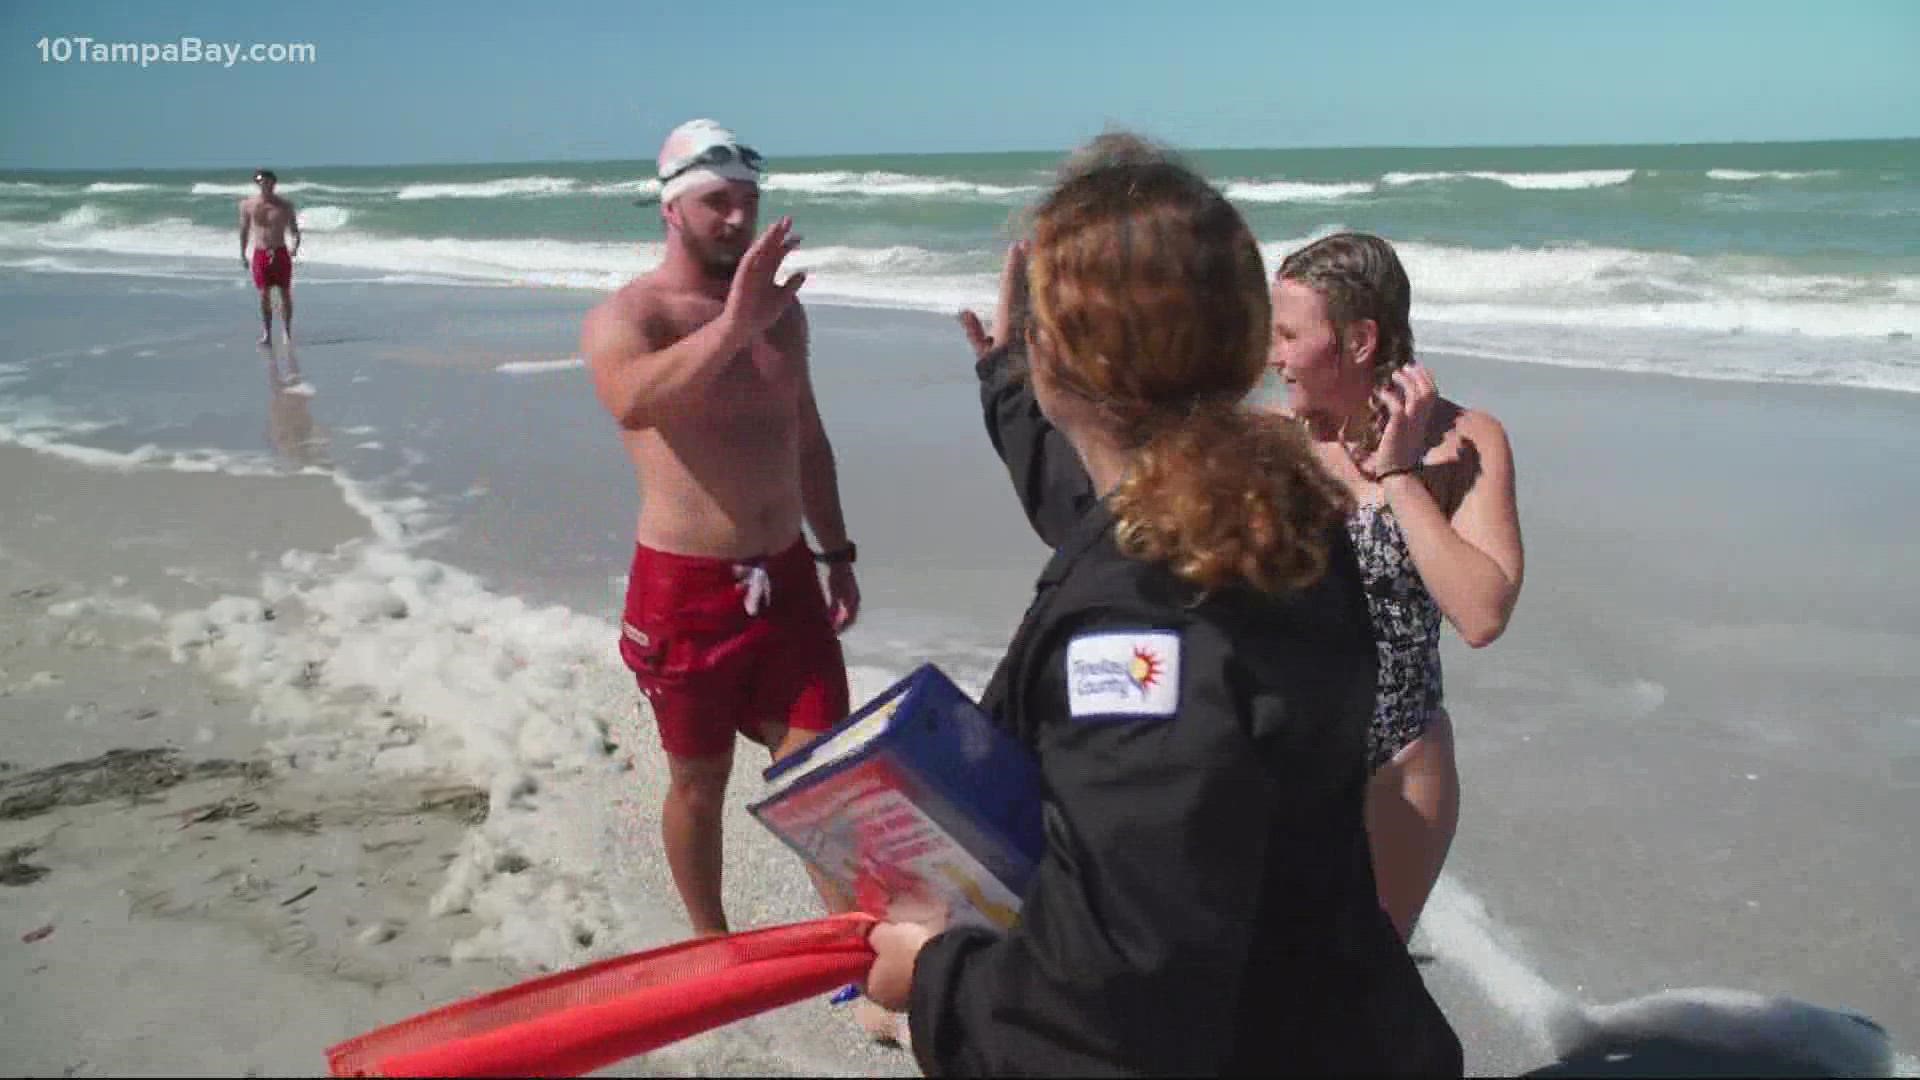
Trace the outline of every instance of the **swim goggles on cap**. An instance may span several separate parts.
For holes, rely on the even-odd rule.
[[[660,174],[659,179],[662,183],[670,181],[695,168],[725,165],[737,158],[741,164],[757,172],[761,171],[765,160],[759,152],[749,147],[730,144],[719,144],[707,148],[677,164],[671,171]]]

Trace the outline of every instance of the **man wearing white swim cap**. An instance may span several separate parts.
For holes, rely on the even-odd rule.
[[[660,201],[664,206],[692,189],[724,181],[737,181],[758,185],[763,158],[757,152],[741,144],[732,133],[711,120],[699,119],[682,124],[669,134],[658,157],[658,176],[661,183]]]
[[[838,491],[835,458],[819,416],[809,374],[807,317],[797,297],[804,273],[779,281],[780,266],[799,241],[788,218],[755,237],[762,157],[720,125],[704,118],[680,125],[667,137],[656,161],[667,247],[663,261],[596,307],[584,321],[581,344],[600,401],[618,424],[643,494],[619,648],[648,701],[671,768],[662,829],[671,872],[696,935],[728,933],[721,897],[722,806],[737,734],[764,745],[777,761],[848,715],[849,689],[838,634],[854,623],[860,600]],[[809,551],[802,526],[811,527],[818,551]],[[847,910],[847,900],[828,896],[829,908]],[[824,597],[816,564],[828,567]]]

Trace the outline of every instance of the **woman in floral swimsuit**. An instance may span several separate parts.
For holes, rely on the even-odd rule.
[[[1285,258],[1274,283],[1273,363],[1288,387],[1287,413],[1305,422],[1320,460],[1350,491],[1358,507],[1349,519],[1375,626],[1379,659],[1379,692],[1368,746],[1373,773],[1367,797],[1367,822],[1380,898],[1403,937],[1409,937],[1444,862],[1457,823],[1459,796],[1451,723],[1443,704],[1439,635],[1443,616],[1476,649],[1503,633],[1521,588],[1523,564],[1511,451],[1504,429],[1492,415],[1440,398],[1430,371],[1413,360],[1409,281],[1393,247],[1379,237],[1348,233],[1325,237]]]

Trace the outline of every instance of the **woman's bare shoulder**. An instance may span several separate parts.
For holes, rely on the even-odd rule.
[[[1436,498],[1450,513],[1458,507],[1468,492],[1491,468],[1511,470],[1511,448],[1504,426],[1492,413],[1443,398],[1436,405],[1433,417],[1433,443],[1424,461],[1428,482]]]

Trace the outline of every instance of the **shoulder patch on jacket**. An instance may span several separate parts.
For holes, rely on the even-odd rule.
[[[1177,713],[1180,697],[1181,636],[1176,630],[1092,631],[1071,638],[1066,653],[1067,697],[1072,718],[1171,718]]]

